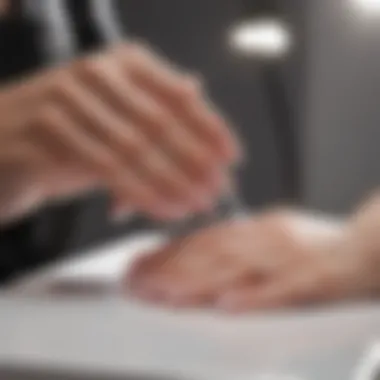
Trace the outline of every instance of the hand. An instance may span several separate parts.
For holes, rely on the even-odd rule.
[[[131,209],[159,219],[178,218],[192,212],[203,211],[211,207],[226,181],[225,169],[236,160],[239,154],[236,141],[223,119],[206,100],[199,81],[173,67],[148,49],[136,44],[126,44],[115,49],[87,57],[63,67],[46,72],[26,82],[12,86],[0,93],[0,135],[10,140],[26,142],[43,157],[49,173],[76,173],[71,182],[76,189],[74,178],[89,177],[88,186],[94,186],[94,181],[106,187],[112,192],[116,213]],[[59,195],[60,187],[55,189]]]
[[[89,187],[96,185],[96,178],[85,172],[81,172],[74,167],[58,170],[51,165],[49,161],[49,157],[43,155],[43,153],[37,148],[28,143],[23,143],[13,139],[4,144],[0,151],[0,226],[6,225],[15,221],[34,211],[44,204],[47,200],[56,201],[69,197],[76,196],[80,193],[88,190]]]
[[[290,211],[270,213],[217,226],[200,232],[186,239],[170,244],[155,252],[138,260],[127,274],[126,281],[131,292],[141,298],[176,306],[209,306],[231,311],[246,311],[254,309],[273,308],[320,302],[324,302],[360,296],[368,293],[369,288],[363,285],[363,267],[368,264],[361,255],[349,255],[346,249],[348,243],[347,228],[345,224],[335,224],[309,216]]]

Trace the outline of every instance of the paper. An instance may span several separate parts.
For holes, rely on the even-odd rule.
[[[207,311],[185,311],[179,312],[147,306],[131,301],[118,299],[103,301],[46,301],[27,298],[16,300],[0,300],[0,363],[46,368],[61,368],[92,373],[111,372],[117,374],[128,374],[134,372],[145,374],[172,374],[181,379],[213,380],[266,379],[262,376],[287,376],[292,379],[307,380],[363,380],[354,377],[362,356],[375,341],[380,339],[380,308],[365,306],[306,313],[248,315],[243,317],[227,317]]]

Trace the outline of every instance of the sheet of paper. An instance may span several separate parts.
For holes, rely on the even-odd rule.
[[[172,374],[179,379],[220,380],[273,380],[277,379],[298,380],[362,380],[353,377],[363,355],[371,345],[380,339],[380,308],[366,305],[338,308],[307,313],[264,314],[229,317],[210,312],[183,311],[179,312],[142,305],[132,300],[110,299],[101,301],[67,300],[55,301],[28,298],[0,299],[0,365],[4,363],[42,368],[54,368],[93,373],[110,372],[116,374],[140,373],[151,374]],[[283,377],[262,377],[265,375],[279,376]]]

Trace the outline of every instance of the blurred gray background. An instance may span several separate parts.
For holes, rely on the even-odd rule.
[[[124,24],[129,38],[142,38],[178,65],[202,75],[211,97],[237,128],[247,152],[247,160],[238,174],[242,197],[249,208],[256,209],[278,202],[303,202],[302,166],[300,131],[303,126],[303,112],[306,102],[305,93],[307,81],[306,72],[307,51],[305,47],[308,42],[305,34],[307,19],[307,0],[273,0],[275,15],[288,22],[295,37],[294,49],[286,58],[278,62],[247,57],[231,49],[228,42],[230,28],[249,16],[250,5],[260,3],[264,6],[270,0],[195,0],[189,1],[167,0],[154,1],[148,0],[120,0],[120,17]],[[65,245],[69,251],[130,232],[131,224],[113,224],[105,223],[107,212],[107,196],[100,199],[98,194],[93,194],[98,207],[94,207],[94,199],[88,198],[72,208],[76,226],[70,230],[70,237],[64,236]],[[138,229],[147,227],[146,221],[137,220],[132,223],[132,227]],[[68,225],[73,225],[70,215]]]
[[[232,51],[228,45],[228,32],[231,26],[245,17],[247,13],[244,1],[218,0],[198,0],[188,1],[162,0],[155,2],[149,0],[123,1],[123,16],[129,32],[132,36],[144,38],[180,65],[202,74],[214,100],[234,123],[241,133],[249,158],[241,174],[241,188],[247,202],[253,206],[260,206],[283,198],[287,193],[281,161],[285,158],[279,156],[278,142],[275,136],[278,126],[278,107],[283,104],[282,96],[286,94],[285,102],[289,102],[292,121],[291,128],[298,129],[298,112],[304,81],[303,60],[303,38],[299,38],[299,44],[292,55],[282,63],[273,65],[242,56]],[[294,29],[302,37],[304,17],[304,0],[284,0],[276,3],[282,18],[287,18]]]
[[[182,68],[201,74],[212,98],[235,126],[245,147],[247,158],[238,174],[241,196],[248,207],[255,210],[277,203],[294,203],[332,213],[347,213],[364,197],[376,188],[380,177],[380,166],[378,158],[380,107],[380,0],[151,0],[115,0],[118,10],[117,16],[127,31],[127,38],[142,38]],[[151,222],[138,218],[117,223],[110,221],[108,213],[110,200],[105,192],[96,192],[67,203],[49,206],[19,223],[11,232],[27,238],[10,239],[17,242],[17,250],[28,252],[32,249],[39,262],[60,256],[61,252],[73,252],[141,229],[152,228]],[[293,40],[291,52],[279,60],[261,59],[255,55],[247,56],[230,46],[229,40],[231,27],[249,18],[258,20],[265,10],[272,17],[287,24]],[[20,71],[53,63],[39,57],[44,28],[50,33],[53,23],[43,24],[27,24],[18,37],[20,44],[9,44],[5,33],[1,47],[6,53],[1,53],[7,79],[10,70],[18,77]],[[89,38],[88,51],[115,40],[95,38],[100,28],[88,14],[89,1],[66,1],[77,18],[72,25],[72,36]],[[39,20],[36,4],[52,5],[52,1],[30,2],[25,0],[11,3],[32,5],[31,21]],[[30,55],[33,61],[31,68],[25,58]],[[107,0],[90,3],[104,6]]]
[[[307,32],[308,39],[307,88],[306,94],[307,104],[303,126],[304,192],[307,204],[327,210],[342,212],[349,210],[363,197],[378,186],[380,175],[379,145],[380,141],[380,22],[380,11],[374,12],[367,16],[354,6],[352,0],[319,0],[309,2]]]
[[[380,175],[378,152],[380,133],[377,124],[380,119],[380,102],[377,95],[380,89],[380,10],[366,15],[353,6],[352,2],[365,0],[195,0],[190,1],[166,0],[120,0],[120,17],[130,36],[144,39],[179,65],[202,75],[213,99],[233,122],[240,134],[248,154],[247,160],[239,174],[241,194],[246,204],[254,210],[279,202],[300,204],[306,207],[334,213],[346,213],[363,197],[377,186]],[[292,51],[280,61],[261,60],[256,57],[247,57],[231,49],[228,43],[228,34],[232,26],[250,16],[249,10],[251,4],[272,5],[273,15],[288,23],[294,42]],[[56,228],[64,250],[71,251],[131,232],[130,223],[117,225],[107,222],[108,197],[95,194],[96,206],[90,196],[72,206],[64,223]],[[40,229],[41,242],[51,235],[50,228]],[[134,228],[146,228],[146,221],[134,221]],[[49,227],[51,222],[48,216],[41,225]],[[62,233],[67,226],[70,233]]]
[[[288,21],[294,33],[295,49],[283,62],[273,65],[233,53],[227,46],[227,29],[243,17],[246,11],[242,1],[220,0],[199,0],[187,1],[165,0],[154,2],[147,0],[123,1],[124,15],[130,34],[146,39],[180,64],[203,74],[215,100],[239,128],[249,154],[249,161],[241,174],[241,188],[247,203],[254,207],[293,198],[310,207],[336,212],[346,212],[371,189],[376,187],[380,176],[378,154],[380,107],[378,96],[379,90],[380,34],[379,18],[370,21],[350,4],[350,0],[278,0],[276,4],[280,16]],[[289,127],[293,128],[295,155],[298,161],[292,175],[285,170],[294,165],[286,147],[279,148],[276,131]],[[289,176],[296,174],[298,178],[294,182],[298,189],[288,189]],[[282,82],[271,86],[270,80]],[[291,190],[297,193],[292,197]]]

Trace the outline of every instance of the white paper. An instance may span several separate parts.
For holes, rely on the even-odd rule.
[[[361,306],[307,314],[297,313],[273,315],[267,314],[238,317],[228,317],[209,312],[182,311],[178,312],[146,306],[130,301],[115,300],[99,301],[71,301],[32,300],[27,298],[16,300],[0,300],[0,363],[28,364],[37,367],[57,368],[125,374],[133,372],[182,375],[178,378],[212,380],[223,379],[240,380],[257,379],[261,376],[272,374],[307,380],[347,380],[353,378],[361,361],[361,356],[368,351],[370,345],[380,339],[380,308]]]

